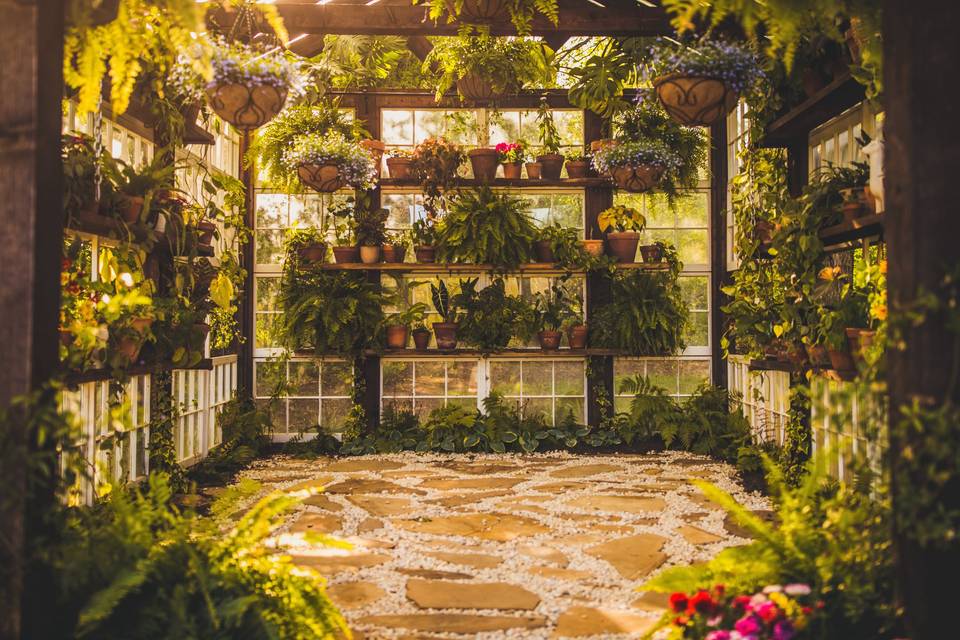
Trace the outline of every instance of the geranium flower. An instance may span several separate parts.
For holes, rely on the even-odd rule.
[[[730,631],[724,630],[716,630],[712,631],[705,636],[705,640],[731,640],[731,635]]]
[[[742,635],[746,636],[759,634],[763,628],[760,619],[753,615],[748,615],[736,621],[735,626],[736,631]]]
[[[740,609],[746,609],[751,601],[751,597],[744,595],[739,595],[734,598],[733,603],[733,607]]]
[[[710,594],[704,590],[699,590],[693,597],[689,599],[688,611],[703,614],[708,614],[714,611],[716,607],[716,604]]]
[[[669,605],[673,611],[679,613],[684,611],[687,609],[689,601],[686,594],[679,592],[671,594],[669,598]]]
[[[769,623],[776,619],[780,614],[780,610],[772,601],[767,601],[760,604],[754,608],[754,612],[758,616],[765,622]]]

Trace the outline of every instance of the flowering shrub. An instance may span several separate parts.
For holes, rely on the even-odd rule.
[[[691,595],[681,592],[673,593],[669,599],[672,618],[669,626],[657,634],[657,638],[704,640],[790,640],[800,638],[812,619],[822,607],[822,603],[814,603],[811,597],[811,588],[805,584],[789,584],[785,586],[774,585],[764,588],[762,592],[752,595],[729,596],[722,584],[715,586],[712,591],[699,590]]]
[[[752,50],[741,45],[719,40],[702,39],[694,45],[679,44],[660,38],[650,47],[650,57],[645,73],[647,81],[671,73],[689,76],[702,76],[721,80],[732,90],[742,95],[752,90],[763,77],[756,55]]]
[[[291,146],[283,152],[282,162],[294,175],[300,165],[323,165],[330,164],[337,165],[340,174],[346,183],[361,189],[370,189],[376,182],[376,167],[371,157],[362,147],[339,134],[332,134],[325,136],[317,134],[307,134],[294,139]]]
[[[272,86],[281,89],[289,89],[298,84],[298,76],[295,65],[288,60],[280,50],[273,52],[262,52],[238,43],[217,42],[214,47],[211,57],[212,77],[209,86],[217,86],[229,84],[258,85]]]
[[[626,166],[635,167],[646,165],[654,165],[662,167],[665,171],[672,172],[678,171],[681,166],[681,159],[679,155],[664,144],[656,140],[630,142],[607,146],[595,152],[593,158],[593,167],[601,175],[617,168]]]
[[[495,148],[499,156],[499,162],[506,164],[515,163],[521,163],[525,161],[528,156],[528,151],[524,142],[520,141],[515,143],[498,143]]]

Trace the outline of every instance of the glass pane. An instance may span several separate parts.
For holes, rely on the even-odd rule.
[[[688,347],[695,346],[708,346],[708,313],[704,312],[691,312],[688,323],[684,331],[684,339]]]
[[[489,137],[489,144],[494,145],[501,143],[507,143],[516,142],[520,136],[520,116],[519,112],[514,111],[512,112],[501,112],[498,117],[492,113],[490,114]],[[527,140],[528,144],[535,141]]]
[[[413,115],[412,111],[406,110],[389,110],[385,109],[381,111],[381,118],[382,128],[381,137],[385,144],[392,145],[414,145],[413,130]]]
[[[316,427],[319,423],[319,400],[315,399],[288,399],[289,407],[289,429],[291,432],[301,430],[307,430]]]
[[[274,326],[275,320],[278,314],[268,313],[257,313],[255,317],[255,347],[260,348],[266,348],[278,346],[275,339]]]
[[[449,396],[460,395],[477,395],[477,374],[478,364],[475,362],[461,362],[449,362],[447,369],[447,392]]]
[[[519,362],[514,362],[508,361],[504,362],[496,361],[491,361],[489,364],[490,385],[491,391],[499,393],[506,396],[519,396],[520,392],[520,372],[521,366]]]
[[[415,112],[415,128],[414,135],[416,144],[427,138],[440,136],[444,134],[445,125],[444,110],[419,110]]]
[[[409,362],[401,362],[392,361],[383,363],[382,384],[382,396],[411,396],[413,393],[413,363]]]
[[[560,111],[554,110],[552,113],[555,124],[560,134],[561,144],[565,146],[583,146],[583,112],[578,110],[570,110]]]
[[[274,362],[255,362],[255,397],[271,397],[281,379],[281,366]]]
[[[415,398],[415,411],[420,416],[421,421],[426,421],[432,411],[445,405],[443,398]]]
[[[445,362],[417,362],[415,383],[416,389],[416,395],[433,396],[443,396],[445,389]]]
[[[677,231],[678,242],[677,247],[680,260],[686,265],[699,264],[703,265],[709,263],[709,245],[708,230],[681,230]]]
[[[620,386],[625,379],[632,378],[636,375],[645,375],[646,371],[646,360],[641,360],[623,359],[617,358],[614,364],[614,387],[615,393],[620,393]]]
[[[289,362],[289,396],[296,396],[317,397],[319,394],[319,368],[317,364],[313,362]]]
[[[258,228],[282,228],[287,226],[287,216],[288,196],[283,194],[257,193],[256,198],[256,203],[257,207],[256,216],[256,224]]]
[[[283,249],[284,231],[274,230],[259,231],[255,232],[256,250],[256,264],[281,264],[284,256]]]
[[[676,360],[650,360],[647,367],[648,377],[651,383],[666,390],[668,394],[675,395],[677,392],[677,386],[678,364]]]
[[[683,360],[680,363],[680,380],[679,389],[681,394],[687,394],[691,393],[701,384],[709,381],[710,362],[706,360],[697,360],[693,361]]]
[[[651,244],[659,241],[675,247],[677,246],[677,235],[676,230],[672,229],[648,229],[641,233],[641,240],[640,244]]]
[[[525,400],[523,405],[524,415],[530,417],[540,415],[544,417],[548,424],[552,424],[552,399],[548,398],[536,398]]]
[[[286,418],[287,400],[283,399],[278,399],[269,403],[268,403],[274,431],[283,433],[288,432]]]
[[[554,363],[555,389],[555,395],[569,395],[582,396],[584,392],[584,366],[582,362],[561,362]]]
[[[353,388],[353,366],[349,363],[342,363],[326,362],[322,364],[321,373],[322,378],[321,387],[321,392],[324,397],[337,396],[351,396]]]
[[[339,431],[344,425],[350,413],[352,406],[352,401],[349,399],[322,399],[321,427],[324,431],[333,432]]]
[[[406,410],[407,411],[413,411],[413,399],[388,399],[384,398],[382,405],[382,410],[385,412],[391,408],[396,411]]]
[[[323,199],[319,194],[308,194],[300,196],[295,196],[291,198],[290,214],[290,226],[322,228],[326,204]]]
[[[391,229],[408,228],[415,219],[416,203],[416,196],[413,194],[384,194],[382,197],[382,206],[390,211],[386,226]]]
[[[632,397],[618,396],[614,398],[614,412],[619,413],[629,412],[632,399]]]
[[[256,311],[272,311],[277,309],[276,297],[279,290],[280,277],[257,277],[256,282]]]
[[[683,277],[679,278],[678,283],[681,289],[683,299],[690,309],[695,310],[706,310],[708,307],[708,278],[705,276],[695,276],[691,277]]]
[[[540,395],[545,396],[552,395],[552,363],[548,362],[540,362],[531,361],[523,363],[522,373],[523,377],[523,392],[524,396],[533,396]]]
[[[646,219],[646,226],[649,228],[673,228],[676,224],[676,211],[670,207],[665,197],[653,195],[651,196],[644,196],[644,201],[646,205],[644,212]]]
[[[477,407],[477,400],[476,395],[472,397],[468,397],[450,398],[446,401],[448,406],[460,406],[468,410],[475,410]]]
[[[707,227],[709,223],[709,214],[708,193],[700,191],[680,199],[676,202],[677,216],[677,224],[681,227]]]
[[[575,421],[582,424],[586,421],[584,413],[584,400],[581,398],[556,398],[556,419],[557,423],[561,422],[568,414],[572,414]]]

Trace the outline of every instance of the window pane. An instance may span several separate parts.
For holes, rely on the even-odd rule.
[[[646,361],[642,360],[625,359],[617,358],[614,364],[614,387],[615,393],[619,393],[620,386],[624,380],[632,378],[636,375],[645,375],[646,371]]]
[[[277,310],[277,305],[276,299],[279,289],[279,285],[280,279],[277,277],[257,277],[256,282],[256,311]]]
[[[257,313],[255,319],[255,346],[259,348],[266,348],[278,346],[275,337],[275,330],[274,326],[277,314],[273,314]]]
[[[388,210],[389,214],[386,226],[391,229],[408,228],[416,218],[416,202],[417,196],[414,194],[384,194],[382,197],[382,206]]]
[[[552,400],[548,398],[525,399],[523,406],[525,416],[532,417],[540,415],[546,420],[548,424],[552,424]]]
[[[676,226],[676,211],[670,207],[665,197],[661,196],[643,196],[643,200],[646,205],[644,212],[648,228],[672,228]]]
[[[289,407],[289,431],[305,430],[315,427],[319,424],[319,399],[288,399]]]
[[[501,112],[497,118],[493,113],[490,117],[489,142],[492,145],[514,142],[520,139],[520,116],[519,112]],[[534,140],[527,140],[528,143]]]
[[[584,392],[584,366],[582,362],[571,362],[559,361],[554,363],[555,389],[556,395],[573,395],[582,396]]]
[[[705,276],[689,276],[679,278],[678,283],[681,289],[683,300],[691,310],[706,310],[708,307],[708,278]]]
[[[413,393],[413,363],[409,362],[402,362],[391,361],[383,363],[382,368],[383,385],[382,394],[385,396],[411,396]]]
[[[552,368],[550,362],[542,362],[531,361],[523,363],[522,371],[523,379],[523,392],[524,396],[537,396],[535,395],[547,396],[552,395]]]
[[[445,388],[445,363],[441,362],[417,362],[415,383],[416,389],[416,395],[433,396],[443,396]]]
[[[688,347],[699,346],[708,346],[708,336],[709,332],[708,327],[708,312],[691,312],[688,323],[684,331],[684,339]]]
[[[348,399],[323,399],[321,409],[321,425],[325,431],[338,431],[343,427],[352,407],[352,401]]]
[[[349,363],[324,362],[321,369],[322,380],[321,390],[324,397],[335,396],[347,396],[351,395],[353,386],[353,366]]]
[[[699,191],[682,198],[676,202],[677,218],[677,223],[679,227],[707,227],[709,224],[709,214],[708,193],[703,191]]]
[[[676,360],[650,360],[647,367],[648,377],[651,383],[666,390],[668,394],[675,395],[678,391],[677,386],[678,364]]]
[[[257,193],[256,198],[257,211],[256,214],[256,223],[258,228],[264,228],[268,227],[281,228],[287,226],[287,213],[288,197],[284,194]]]
[[[677,246],[679,257],[682,262],[687,265],[695,264],[704,265],[709,262],[709,245],[708,230],[678,230],[677,235],[678,241]]]
[[[489,370],[491,391],[507,396],[519,396],[521,391],[520,382],[520,372],[521,366],[519,362],[509,361],[504,362],[496,361],[489,362]]]
[[[319,386],[319,368],[315,362],[289,362],[289,395],[296,396],[317,397],[320,391]]]
[[[682,360],[680,363],[680,384],[679,388],[681,394],[690,394],[701,384],[709,381],[710,362],[706,360]]]
[[[284,232],[279,230],[259,230],[255,233],[256,249],[256,264],[280,264],[283,260],[283,246]]]
[[[567,414],[571,414],[576,422],[583,423],[586,421],[584,413],[584,400],[581,398],[556,398],[556,422],[559,423],[565,418]]]
[[[448,363],[447,374],[448,378],[447,385],[447,393],[452,396],[455,395],[477,395],[477,374],[478,364],[475,362],[455,362]]]
[[[278,364],[274,362],[255,362],[255,397],[270,397],[276,388],[280,378],[280,368]]]
[[[382,140],[389,145],[414,145],[413,130],[413,112],[405,110],[385,110],[381,110],[382,134]]]
[[[444,406],[445,402],[443,398],[418,398],[415,399],[415,412],[420,416],[421,420],[425,421],[431,412],[436,409]]]

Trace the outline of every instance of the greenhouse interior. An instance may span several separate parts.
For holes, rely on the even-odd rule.
[[[12,55],[0,70],[0,304],[7,312],[0,348],[0,584],[0,640],[366,639],[941,640],[958,637],[952,611],[960,562],[960,220],[949,199],[960,158],[959,103],[947,84],[960,67],[960,4],[859,0],[3,0],[0,47]]]

